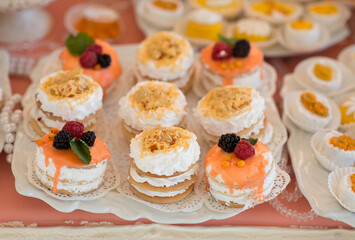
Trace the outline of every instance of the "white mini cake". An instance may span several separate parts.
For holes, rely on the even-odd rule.
[[[325,26],[328,26],[335,23],[336,22],[342,17],[341,14],[339,7],[337,4],[332,3],[324,1],[322,2],[318,2],[310,4],[307,8],[307,12],[310,17],[321,24]]]
[[[234,133],[239,136],[246,138],[252,137],[255,138],[259,138],[262,142],[267,143],[271,140],[273,133],[273,127],[268,121],[265,115],[265,100],[255,89],[248,87],[226,86],[224,87],[216,88],[208,93],[204,98],[199,101],[196,109],[194,109],[194,115],[197,121],[205,132],[205,136],[211,144],[215,144],[222,134],[230,133]]]
[[[289,110],[292,116],[298,121],[304,124],[309,125],[324,127],[330,122],[332,114],[331,111],[331,107],[330,103],[326,97],[320,94],[307,91],[303,92],[300,92],[297,98],[294,102],[294,106]]]
[[[184,6],[181,0],[147,0],[146,2],[142,1],[144,4],[143,9],[144,11],[142,17],[148,22],[155,26],[160,28],[164,28],[168,29],[174,27],[175,23],[181,18],[184,12]]]
[[[89,77],[82,74],[82,69],[76,69],[72,71],[60,71],[49,75],[41,79],[35,95],[36,106],[32,108],[30,114],[32,118],[32,124],[36,131],[41,135],[43,135],[51,129],[56,128],[60,129],[69,121],[78,121],[83,123],[86,129],[92,129],[96,123],[96,118],[99,111],[102,107],[103,91],[99,84],[94,81]]]
[[[340,105],[341,118],[341,122],[342,126],[349,129],[353,127],[355,124],[355,97],[351,97],[346,100]]]
[[[351,209],[348,209],[353,211],[351,212],[355,212],[355,171],[354,171],[347,174],[342,178],[340,183],[338,187],[338,198],[349,208]]]
[[[194,64],[193,49],[190,43],[184,38],[172,32],[160,32],[150,36],[141,43],[136,53],[135,70],[134,75],[137,82],[149,80],[154,80],[173,83],[174,84],[185,92],[190,88],[193,80],[194,72]]]
[[[285,25],[284,33],[285,39],[289,44],[294,45],[308,45],[316,43],[319,40],[320,36],[320,28],[318,24],[317,23],[310,20],[296,20],[291,22],[290,22]]]
[[[241,19],[236,22],[234,26],[234,31],[233,33],[236,38],[241,39],[247,39],[248,41],[257,42],[255,43],[260,42],[268,40],[271,36],[272,32],[272,28],[270,24],[267,22],[259,19],[245,18],[246,19]]]
[[[130,90],[127,95],[121,98],[119,102],[120,107],[119,110],[119,116],[122,118],[123,122],[122,128],[124,133],[129,133],[127,137],[130,139],[142,131],[159,125],[164,126],[173,126],[173,125],[185,127],[186,119],[186,100],[184,94],[173,84],[155,81],[145,81],[139,83]]]

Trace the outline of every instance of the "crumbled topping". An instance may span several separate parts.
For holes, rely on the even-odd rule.
[[[313,71],[315,76],[320,79],[326,81],[331,81],[332,77],[332,68],[325,65],[320,64],[316,64]]]
[[[327,107],[322,103],[317,101],[316,97],[313,93],[307,92],[305,92],[301,94],[301,101],[305,108],[314,114],[315,114],[321,117],[328,117],[329,115],[329,111]]]
[[[342,135],[338,137],[335,136],[330,139],[330,144],[334,145],[333,146],[346,151],[354,151],[355,149],[355,139],[354,139],[349,136],[345,135]]]

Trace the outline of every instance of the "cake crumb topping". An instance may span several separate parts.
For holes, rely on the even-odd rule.
[[[309,92],[305,92],[301,94],[301,101],[305,108],[314,114],[315,114],[321,117],[328,117],[329,115],[329,111],[327,107],[322,103],[317,101],[316,97],[313,93]]]
[[[345,135],[342,135],[338,137],[335,136],[330,139],[330,144],[334,145],[333,146],[346,151],[351,151],[355,150],[355,139],[354,139],[349,136]]]

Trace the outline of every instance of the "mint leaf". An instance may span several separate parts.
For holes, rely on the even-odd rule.
[[[258,138],[247,138],[249,139],[242,138],[242,140],[246,140],[247,141],[251,144],[254,145],[258,142]]]
[[[76,138],[73,138],[70,142],[71,149],[73,150],[73,151],[79,158],[83,163],[88,164],[90,163],[92,158],[90,152],[89,148],[84,141],[80,140],[76,140]]]
[[[88,46],[96,42],[95,41],[91,36],[90,36],[86,33],[79,33],[75,36],[71,34],[69,36],[66,40],[65,43],[65,45],[70,53],[75,56],[80,56],[85,50]]]
[[[229,45],[235,45],[236,42],[240,40],[239,39],[232,37],[234,38],[227,38],[222,35],[223,34],[218,34],[219,39],[223,42],[227,43]]]

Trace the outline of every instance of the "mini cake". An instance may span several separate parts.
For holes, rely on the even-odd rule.
[[[154,128],[146,130],[131,140],[130,148],[131,166],[129,172],[129,179],[132,191],[140,198],[150,202],[161,203],[169,203],[178,201],[189,195],[193,188],[194,183],[197,179],[197,170],[200,153],[200,148],[196,140],[195,134],[180,128],[171,126],[167,127],[158,126]]]
[[[154,80],[172,83],[178,87],[185,93],[191,86],[193,81],[195,70],[194,64],[193,49],[189,42],[184,38],[172,32],[160,32],[150,36],[141,43],[136,53],[135,69],[134,73],[135,79],[138,82],[150,80]]]
[[[251,206],[256,203],[260,203],[264,201],[266,196],[270,193],[274,184],[274,180],[276,176],[275,162],[271,152],[263,143],[254,139],[245,140],[234,134],[226,134],[221,136],[218,143],[208,152],[205,158],[204,168],[208,185],[208,189],[213,198],[217,201],[225,205],[236,208],[242,208],[245,206]]]
[[[3,90],[0,86],[0,109],[1,109],[5,101],[5,96],[3,92]]]
[[[355,122],[355,97],[350,97],[350,98],[346,100],[342,103],[340,107],[341,117],[341,124],[345,126],[352,126]]]
[[[297,97],[294,101],[294,106],[289,110],[291,114],[295,119],[303,124],[308,125],[317,126],[321,128],[325,127],[330,121],[332,116],[331,107],[330,103],[326,97],[320,94],[306,91],[299,93]]]
[[[315,22],[308,20],[303,19],[301,20],[295,20],[290,22],[285,25],[284,31],[284,35],[286,42],[292,45],[299,46],[305,46],[313,44],[317,42],[320,38],[320,29],[319,25]]]
[[[244,4],[244,0],[189,0],[189,2],[190,6],[194,9],[198,9],[202,8],[217,12],[226,18],[233,18],[237,16],[243,8]]]
[[[71,123],[66,125],[66,130],[53,129],[41,139],[35,141],[37,146],[34,169],[37,177],[40,182],[54,193],[73,194],[83,194],[91,192],[97,189],[102,183],[108,161],[110,158],[110,153],[105,144],[102,140],[96,138],[95,133],[90,131],[86,132],[80,131],[77,127],[77,123]]]
[[[121,98],[119,102],[120,107],[119,110],[119,115],[122,119],[122,128],[123,132],[127,138],[129,140],[142,131],[159,125],[166,126],[174,126],[186,127],[186,107],[187,103],[184,94],[173,84],[155,81],[145,81],[139,83],[130,90],[127,95]]]
[[[331,25],[335,23],[341,19],[341,13],[339,8],[337,4],[331,3],[327,1],[321,1],[323,2],[318,2],[309,4],[307,8],[307,10],[308,16],[321,24],[325,26],[327,26]]]
[[[265,100],[256,90],[249,87],[226,86],[213,89],[203,98],[199,101],[196,109],[194,109],[194,115],[204,132],[204,135],[211,145],[217,143],[220,135],[232,132],[244,138],[258,138],[265,143],[270,142],[273,134],[273,126],[269,123],[265,113]]]
[[[74,68],[81,67],[84,69],[84,74],[91,77],[103,87],[104,97],[111,90],[114,82],[121,73],[121,67],[117,53],[108,43],[100,40],[95,40],[86,34],[80,33],[76,36],[70,35],[66,41],[66,48],[61,53],[59,58],[61,62],[62,70],[73,70]]]
[[[338,198],[353,212],[355,212],[355,172],[354,170],[342,177],[338,190]]]
[[[147,0],[142,4],[144,4],[143,9],[144,10],[142,16],[144,20],[155,26],[159,28],[168,29],[173,28],[177,21],[183,16],[184,10],[184,5],[181,0]]]
[[[200,58],[203,67],[202,72],[202,83],[207,91],[211,90],[216,87],[227,85],[250,86],[257,89],[261,88],[263,80],[263,61],[264,57],[260,48],[253,43],[250,43],[246,40],[239,40],[232,44],[222,41],[204,48],[201,53]]]
[[[120,33],[119,18],[118,13],[112,9],[103,5],[95,4],[90,5],[83,9],[82,16],[79,20],[75,25],[75,29],[79,32],[86,32],[91,36],[98,39],[110,39],[118,37]]]
[[[266,41],[270,39],[272,34],[272,29],[271,25],[267,22],[259,19],[245,18],[237,21],[234,26],[234,30],[233,32],[234,36],[238,39],[245,39],[252,42],[261,42]]]
[[[35,94],[35,100],[36,104],[32,109],[30,113],[32,120],[32,124],[37,133],[42,136],[52,128],[56,128],[61,129],[67,121],[79,121],[84,124],[86,130],[91,129],[95,126],[97,117],[102,105],[103,91],[99,84],[98,84],[89,77],[83,74],[82,69],[76,69],[72,71],[61,71],[48,75],[41,79]]]
[[[215,12],[209,10],[203,9],[199,9],[190,13],[188,17],[188,22],[186,28],[186,35],[190,41],[198,43],[200,39],[202,43],[203,40],[212,41],[214,42],[219,40],[218,35],[223,33],[223,20],[222,16]]]

